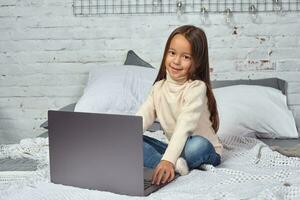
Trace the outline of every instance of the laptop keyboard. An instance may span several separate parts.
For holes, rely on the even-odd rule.
[[[144,189],[146,189],[150,187],[151,187],[152,183],[151,185],[151,180],[148,180],[144,179]]]

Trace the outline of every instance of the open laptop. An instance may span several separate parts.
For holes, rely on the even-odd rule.
[[[48,111],[49,133],[50,174],[51,182],[61,184],[85,188],[136,196],[146,196],[164,186],[164,185],[157,186],[151,184],[153,169],[144,168],[143,163],[143,140],[142,117],[138,116],[121,115],[90,113],[55,111]]]

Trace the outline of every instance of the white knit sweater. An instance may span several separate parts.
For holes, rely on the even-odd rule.
[[[202,81],[198,80],[178,81],[173,80],[167,73],[167,79],[156,82],[153,87],[148,97],[136,114],[143,117],[143,126],[144,132],[153,123],[156,118],[160,123],[169,141],[167,149],[162,158],[162,160],[166,160],[175,164],[183,149],[188,136],[193,135],[200,135],[208,139],[213,145],[217,153],[222,154],[222,145],[212,126],[212,123],[209,118],[210,114],[207,103],[208,100],[206,94],[206,84]]]

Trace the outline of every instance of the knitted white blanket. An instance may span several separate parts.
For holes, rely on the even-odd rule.
[[[203,200],[214,199],[276,199],[280,200],[285,199],[300,199],[300,158],[289,158],[271,150],[268,146],[258,140],[253,138],[237,137],[229,137],[222,140],[225,148],[222,160],[222,164],[217,167],[209,165],[203,165],[203,170],[192,170],[189,175],[180,177],[170,184],[147,197],[133,197],[106,192],[83,189],[55,184],[49,182],[48,153],[48,139],[39,138],[22,140],[20,144],[0,146],[0,158],[18,158],[23,157],[36,159],[40,163],[36,172],[0,172],[0,199],[11,200],[23,199],[34,200],[51,199],[70,200],[90,200],[113,199],[121,200],[128,199],[139,199],[143,198],[151,200],[166,199],[174,200],[178,199],[182,199],[186,200],[191,199]]]

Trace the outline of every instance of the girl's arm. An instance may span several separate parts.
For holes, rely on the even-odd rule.
[[[156,114],[155,109],[153,98],[153,93],[154,87],[152,87],[152,88],[149,95],[146,100],[139,109],[136,115],[141,116],[142,116],[143,120],[143,132],[145,132],[153,123],[156,118]]]
[[[203,111],[206,94],[206,84],[201,81],[194,81],[194,82],[186,93],[185,96],[185,101],[182,108],[180,113],[177,119],[176,126],[167,148],[161,160],[167,160],[175,165],[175,164],[181,153],[183,149],[189,135],[194,132],[197,127],[200,117]]]

